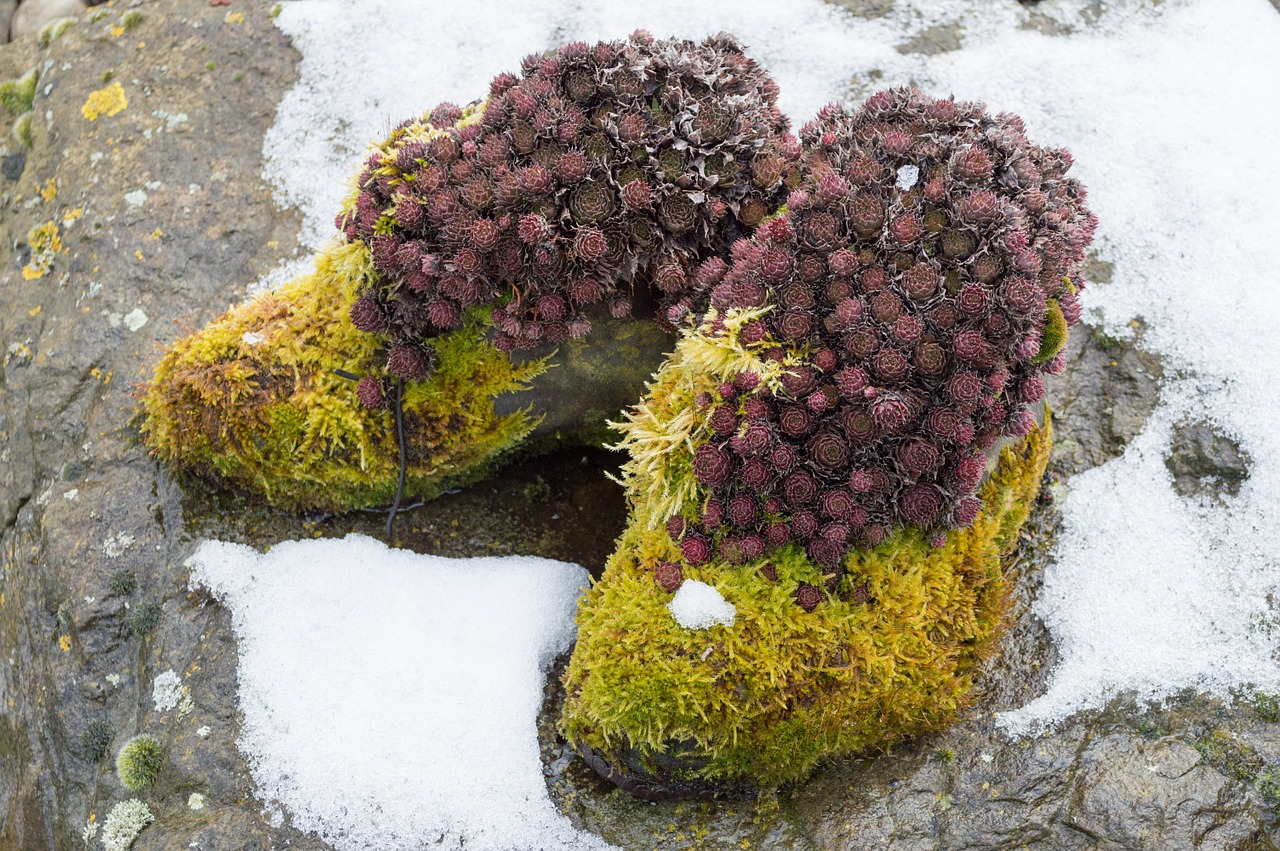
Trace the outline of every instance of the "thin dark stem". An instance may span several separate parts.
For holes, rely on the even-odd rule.
[[[393,524],[402,499],[405,485],[407,460],[403,423],[403,379],[397,379],[395,399],[395,419],[399,458],[398,482],[395,497],[390,509],[385,530],[385,534],[388,544],[392,543]]]

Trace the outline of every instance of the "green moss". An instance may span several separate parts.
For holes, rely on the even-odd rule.
[[[86,762],[99,763],[108,751],[113,732],[109,724],[103,721],[93,721],[82,731],[80,741],[80,755]]]
[[[15,79],[0,81],[0,103],[11,115],[16,116],[31,111],[38,81],[38,70],[33,67],[26,72],[22,77]]]
[[[76,19],[72,17],[68,17],[53,20],[41,27],[37,35],[37,43],[42,48],[46,48],[69,29],[77,23]]]
[[[1050,299],[1047,306],[1044,329],[1042,335],[1040,349],[1031,362],[1035,364],[1044,363],[1056,356],[1066,345],[1070,333],[1067,324],[1057,300]]]
[[[903,530],[876,548],[848,554],[845,579],[810,613],[794,601],[799,583],[822,585],[821,571],[794,545],[738,567],[720,562],[685,569],[685,577],[712,584],[737,610],[735,623],[692,632],[679,626],[665,608],[672,597],[652,577],[656,564],[681,557],[663,522],[700,492],[689,470],[692,397],[707,383],[738,368],[751,351],[716,348],[688,334],[624,429],[632,460],[623,468],[633,515],[600,581],[585,595],[578,614],[579,640],[565,675],[566,700],[560,726],[572,743],[589,746],[616,765],[628,762],[669,780],[688,778],[749,782],[768,787],[805,778],[823,759],[885,749],[903,738],[947,725],[969,701],[973,678],[983,659],[993,652],[1009,606],[1002,561],[1015,544],[1046,466],[1052,433],[1048,424],[1002,452],[997,468],[980,491],[984,509],[971,528],[951,532],[944,546],[932,549],[915,529]],[[772,562],[777,580],[767,579],[760,567]]]
[[[153,601],[148,601],[142,603],[133,609],[127,621],[132,632],[140,636],[148,636],[158,625],[162,615],[162,608],[160,604]]]
[[[1253,783],[1263,766],[1262,761],[1254,750],[1229,731],[1219,729],[1195,742],[1195,747],[1201,755],[1203,763],[1212,766],[1223,774],[1245,783]]]
[[[283,11],[283,7],[281,3],[276,3],[270,8],[269,16],[274,19]]]
[[[90,24],[96,23],[104,19],[109,13],[109,8],[104,5],[100,5],[91,10],[86,17],[87,22]]]
[[[142,12],[135,9],[124,13],[121,18],[121,23],[126,30],[134,28],[143,22],[145,18]]]
[[[33,113],[29,111],[19,116],[14,122],[12,130],[13,137],[18,144],[24,148],[30,149],[33,145],[32,128],[32,121]]]
[[[934,751],[934,759],[942,765],[949,765],[953,763],[955,759],[955,755],[953,750],[949,748],[940,748]]]
[[[117,596],[128,596],[136,589],[137,585],[136,575],[132,571],[126,570],[120,570],[111,574],[108,580],[108,587],[112,595]]]
[[[1259,773],[1256,779],[1256,787],[1266,805],[1275,813],[1280,813],[1280,768],[1270,768]]]
[[[154,784],[158,777],[166,756],[165,748],[158,739],[148,734],[141,734],[130,739],[121,749],[117,757],[117,774],[122,783],[131,791],[139,791]]]
[[[316,271],[229,311],[197,333],[175,343],[159,364],[143,399],[145,441],[155,454],[179,471],[225,482],[287,509],[345,510],[391,502],[397,485],[398,455],[392,411],[368,409],[357,403],[356,384],[339,373],[362,375],[370,371],[381,355],[375,336],[355,330],[347,314],[357,292],[373,271],[368,249],[360,243],[334,245],[318,258]],[[516,365],[487,341],[488,310],[470,310],[462,329],[437,339],[437,369],[429,380],[406,384],[404,400],[408,492],[430,498],[445,489],[476,480],[531,431],[536,421],[524,410],[502,416],[495,413],[495,397],[522,389],[546,367],[542,360]]]

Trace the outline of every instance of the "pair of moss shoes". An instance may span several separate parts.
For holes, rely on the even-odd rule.
[[[347,509],[390,501],[400,472],[421,496],[481,477],[516,447],[544,433],[598,427],[598,413],[640,396],[643,377],[659,370],[619,427],[631,518],[603,577],[583,599],[561,728],[598,770],[640,795],[680,795],[801,780],[821,759],[875,749],[945,724],[969,698],[975,671],[996,645],[1008,600],[1001,566],[1038,488],[1050,445],[1043,375],[1060,371],[1068,328],[1079,320],[1079,267],[1096,225],[1065,151],[1030,145],[1017,117],[903,88],[879,93],[854,112],[833,104],[792,137],[776,105],[777,87],[728,35],[693,44],[639,33],[624,42],[567,45],[494,80],[488,100],[463,110],[446,104],[398,128],[369,154],[315,272],[228,313],[166,353],[144,398],[146,441],[172,467],[251,491],[284,508]]]

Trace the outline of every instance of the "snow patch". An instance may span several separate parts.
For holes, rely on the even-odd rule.
[[[904,165],[897,170],[895,184],[897,188],[903,191],[909,190],[917,184],[919,177],[919,168],[914,165]]]
[[[343,539],[283,542],[264,554],[237,543],[203,542],[190,560],[192,583],[206,585],[231,611],[240,651],[239,696],[245,722],[238,743],[252,766],[257,793],[268,805],[281,804],[298,829],[314,831],[340,851],[434,848],[476,851],[609,848],[602,840],[577,832],[547,798],[535,725],[550,662],[572,645],[577,599],[589,576],[580,566],[531,557],[447,559],[391,549],[371,538],[355,535]]]
[[[707,628],[717,624],[732,625],[736,616],[736,608],[723,597],[717,589],[705,583],[695,580],[686,580],[681,585],[669,603],[668,608],[675,620],[684,628],[694,630]]]

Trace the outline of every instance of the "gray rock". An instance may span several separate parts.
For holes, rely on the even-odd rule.
[[[0,0],[0,43],[9,40],[10,24],[17,5],[16,0]]]
[[[88,4],[82,0],[23,0],[13,14],[9,32],[11,39],[34,38],[44,25],[58,19],[78,16],[88,8]]]
[[[1212,424],[1204,422],[1190,422],[1175,427],[1169,455],[1164,462],[1173,478],[1173,489],[1184,497],[1205,494],[1221,498],[1225,495],[1235,496],[1249,475],[1250,460],[1237,441],[1223,434]]]

